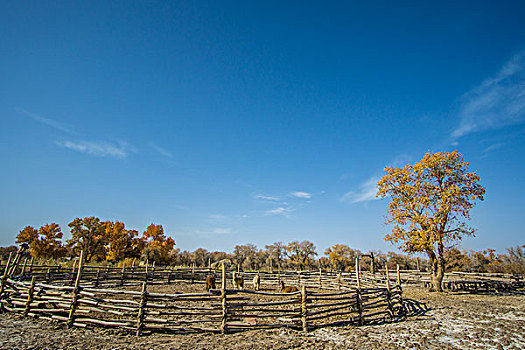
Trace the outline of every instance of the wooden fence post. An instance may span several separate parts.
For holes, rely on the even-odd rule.
[[[21,273],[23,276],[25,273],[26,267],[28,259],[29,258],[25,258]]]
[[[4,270],[4,273],[1,280],[0,289],[0,299],[4,291],[6,282],[8,275],[8,271],[10,267],[11,262],[13,253],[11,252],[9,255],[9,257],[6,266]],[[3,305],[2,303],[1,305]]]
[[[32,277],[32,278],[30,287],[28,291],[28,298],[25,307],[24,312],[24,316],[27,316],[30,310],[30,305],[33,300],[34,296],[35,282],[35,276]]]
[[[356,298],[357,306],[359,317],[358,323],[359,325],[363,325],[363,312],[362,299],[360,281],[360,273],[359,258],[356,258],[356,282],[357,286],[356,293]]]
[[[225,290],[226,288],[226,274],[224,261],[221,265],[221,271],[222,275],[221,280],[221,289]]]
[[[221,289],[221,333],[224,334],[227,332],[227,296],[226,289]]]
[[[144,327],[144,318],[145,310],[147,303],[147,282],[143,282],[141,296],[138,309],[137,322],[136,336],[139,337],[141,334]]]
[[[70,312],[68,318],[67,324],[67,328],[71,328],[73,326],[74,320],[74,314],[78,305],[78,301],[80,289],[79,285],[80,283],[81,278],[84,265],[84,252],[82,249],[80,256],[78,270],[74,287],[72,293],[72,299],[70,307]]]
[[[227,332],[227,305],[226,284],[226,274],[224,261],[221,266],[222,273],[221,288],[221,333],[223,334]]]
[[[388,309],[391,317],[392,319],[394,315],[393,308],[391,300],[391,292],[389,276],[388,264],[387,263],[385,267],[386,279],[386,285],[387,291],[386,298],[387,296]]]
[[[96,277],[95,286],[96,287],[100,286],[99,285],[100,275],[100,269],[97,269]]]
[[[34,261],[34,256],[31,256],[29,271],[29,273],[33,273],[32,272]]]
[[[319,268],[319,288],[321,289],[323,288],[322,281],[322,270],[323,269]]]
[[[122,286],[124,285],[125,277],[125,265],[123,262],[122,271],[121,269],[121,274],[120,285]]]
[[[402,287],[401,285],[400,270],[399,265],[398,263],[396,268],[397,270],[397,282],[400,289],[400,291]]]
[[[71,270],[71,285],[73,285],[75,280],[75,270],[77,261],[76,260],[72,260],[74,261],[73,266]]]
[[[307,317],[307,294],[306,287],[304,284],[301,289],[301,318],[302,328],[303,332],[308,332]]]
[[[402,289],[400,273],[399,264],[397,264],[397,281],[399,288],[399,301],[401,305],[400,306],[401,313],[404,313],[405,310],[402,297]]]
[[[389,275],[388,264],[385,265],[386,282],[386,286],[388,291],[390,292],[390,284]]]

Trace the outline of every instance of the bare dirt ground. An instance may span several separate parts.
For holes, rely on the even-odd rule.
[[[391,324],[369,325],[358,327],[351,326],[319,329],[306,334],[288,329],[279,329],[260,331],[250,331],[228,335],[205,334],[177,335],[162,334],[148,335],[138,338],[129,334],[101,329],[88,330],[80,329],[65,329],[63,324],[33,319],[7,313],[0,314],[0,348],[5,349],[244,349],[402,349],[406,348],[437,349],[525,349],[525,295],[474,295],[429,293],[419,288],[404,288],[404,296],[407,300],[408,315],[405,320]]]

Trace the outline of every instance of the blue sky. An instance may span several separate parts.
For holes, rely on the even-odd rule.
[[[209,1],[183,2],[95,1],[83,2],[5,1],[0,4],[0,162],[0,245],[10,245],[21,228],[58,222],[67,233],[67,223],[77,217],[92,216],[125,222],[127,227],[142,231],[152,222],[162,224],[181,249],[232,250],[235,244],[253,243],[260,247],[277,241],[312,240],[321,254],[330,245],[341,243],[363,250],[394,250],[383,238],[391,228],[383,224],[388,202],[374,199],[374,185],[386,165],[400,165],[420,160],[426,152],[459,150],[479,175],[488,193],[472,212],[472,225],[478,229],[476,238],[464,239],[461,246],[466,249],[504,248],[524,243],[525,232],[521,219],[524,206],[525,96],[525,3],[519,1],[359,2],[253,2]]]

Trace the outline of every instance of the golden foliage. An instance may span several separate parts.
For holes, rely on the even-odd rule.
[[[444,242],[460,239],[464,235],[473,235],[474,229],[467,226],[463,220],[470,219],[469,212],[475,205],[476,200],[482,200],[486,190],[478,183],[481,178],[474,172],[468,172],[469,163],[463,160],[463,156],[457,152],[439,152],[433,154],[427,153],[420,162],[413,165],[407,164],[404,168],[388,167],[384,169],[387,174],[378,182],[378,198],[390,197],[387,223],[393,223],[394,227],[391,234],[386,235],[385,239],[400,244],[400,248],[407,252],[426,252],[430,260],[432,272],[432,281],[436,290],[441,290],[441,281],[445,270],[444,249]]]
[[[384,238],[397,243],[402,242],[400,248],[407,252],[427,252],[434,249],[434,243],[446,240],[460,239],[462,235],[472,235],[474,230],[466,225],[461,219],[469,219],[469,210],[474,207],[476,199],[483,200],[485,189],[478,183],[480,179],[476,173],[467,171],[470,164],[463,160],[463,156],[456,152],[440,152],[433,154],[426,154],[421,161],[413,165],[407,165],[403,168],[385,167],[387,174],[378,183],[378,196],[382,198],[390,197],[387,223],[394,223],[393,232]]]
[[[112,262],[123,260],[126,258],[130,258],[134,254],[138,244],[136,237],[139,233],[135,230],[127,230],[124,223],[119,221],[114,222],[110,221],[105,221],[105,234],[107,241],[107,245],[106,260]]]
[[[168,264],[170,260],[170,253],[172,252],[175,242],[170,236],[166,237],[163,229],[162,225],[156,225],[152,223],[147,228],[143,233],[143,237],[141,239],[141,245],[144,247],[141,250],[146,257],[151,261],[154,261],[158,264]]]
[[[74,251],[78,256],[81,250],[84,250],[86,261],[90,261],[92,259],[99,260],[104,260],[106,256],[105,250],[105,246],[107,242],[107,236],[104,223],[99,220],[101,219],[94,217],[86,217],[82,219],[77,218],[68,224],[71,229],[72,238],[66,242],[68,247]]]
[[[295,265],[301,269],[305,268],[313,263],[313,257],[317,254],[315,250],[316,249],[315,245],[311,242],[306,240],[301,242],[297,241],[290,242],[286,247],[286,253],[289,259],[291,264]]]
[[[30,226],[25,227],[17,236],[17,243],[28,243],[30,248],[31,255],[36,258],[56,259],[65,255],[66,251],[61,241],[63,235],[60,226],[54,222],[40,227],[38,231]]]
[[[347,266],[355,265],[355,260],[360,254],[360,252],[351,248],[346,245],[342,244],[336,244],[325,250],[325,255],[327,255],[331,266],[335,269],[339,271],[344,271]]]

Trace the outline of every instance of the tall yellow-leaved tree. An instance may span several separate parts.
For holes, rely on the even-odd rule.
[[[477,200],[482,200],[486,190],[479,184],[480,178],[475,172],[468,172],[469,165],[458,152],[440,152],[432,154],[427,153],[421,161],[412,165],[408,164],[404,168],[388,167],[384,169],[387,174],[378,182],[378,191],[377,196],[381,198],[390,197],[389,207],[386,221],[394,225],[392,232],[384,238],[398,244],[404,252],[425,252],[428,256],[431,269],[432,290],[442,291],[442,282],[445,270],[445,243],[459,239],[466,235],[473,235],[474,229],[468,226],[465,221],[470,219],[469,212],[474,207]]]

